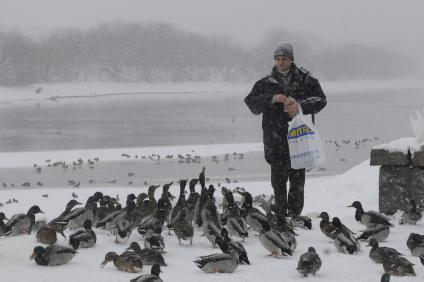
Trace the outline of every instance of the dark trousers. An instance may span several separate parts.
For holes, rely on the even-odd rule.
[[[305,169],[301,169],[297,170],[289,168],[285,166],[271,166],[271,183],[274,190],[276,210],[279,216],[283,215],[287,213],[289,214],[300,215],[303,209],[304,203]],[[290,189],[287,196],[287,183],[288,179],[290,182]]]

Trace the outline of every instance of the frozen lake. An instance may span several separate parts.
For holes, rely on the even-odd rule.
[[[4,103],[0,105],[0,152],[68,150],[77,149],[142,147],[147,146],[169,146],[193,144],[209,144],[262,142],[261,117],[251,114],[243,102],[246,92],[238,91],[204,92],[116,95],[98,98],[68,98],[57,101],[46,100],[30,101],[23,103]],[[327,162],[324,167],[310,172],[314,174],[331,174],[340,173],[368,158],[370,150],[374,145],[413,134],[408,117],[420,106],[424,106],[424,96],[421,90],[409,90],[398,91],[362,91],[341,94],[335,93],[327,94],[328,106],[316,116],[316,120],[322,139],[326,142]],[[203,165],[209,167],[209,175],[218,178],[229,174],[235,177],[261,179],[268,178],[269,168],[263,159],[262,152],[247,154],[243,160],[230,160],[225,167],[206,158],[201,164],[194,164],[189,167],[175,162],[161,162],[160,166],[151,162],[134,162],[131,169],[123,165],[117,170],[115,165],[101,164],[96,168],[98,175],[109,175],[113,172],[124,175],[130,170],[141,171],[139,180],[147,179],[173,179],[193,171],[199,171]],[[10,181],[21,181],[26,169],[0,170]],[[88,180],[92,176],[79,173],[79,178]],[[49,179],[59,178],[64,178],[60,175],[53,176]],[[228,171],[229,167],[236,167],[235,171]]]

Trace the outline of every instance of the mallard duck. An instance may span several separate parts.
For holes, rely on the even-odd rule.
[[[101,267],[104,267],[108,262],[112,261],[114,265],[118,270],[126,272],[135,273],[141,271],[143,267],[143,263],[141,258],[135,253],[131,252],[126,252],[120,255],[114,252],[108,252],[105,256],[105,260],[101,263]]]
[[[390,275],[388,273],[384,273],[381,278],[381,282],[390,282]]]
[[[153,264],[151,268],[151,274],[148,274],[142,275],[130,280],[130,282],[160,282],[164,281],[159,277],[161,271],[160,269],[160,265],[158,264]]]
[[[144,247],[146,248],[153,249],[158,251],[163,252],[165,247],[165,242],[163,237],[161,234],[161,228],[158,228],[154,230],[150,230],[145,234],[144,241]]]
[[[197,202],[199,197],[200,197],[199,193],[195,191],[195,187],[196,185],[199,181],[196,177],[195,179],[191,179],[189,183],[189,187],[190,193],[187,200],[187,204],[189,215],[188,213],[188,218],[189,222],[192,222],[194,218],[195,208]]]
[[[17,236],[15,235],[24,234],[30,234],[32,230],[32,227],[35,221],[35,214],[39,213],[43,213],[39,207],[39,206],[35,205],[30,208],[26,214],[17,214],[11,217],[9,221],[5,224],[4,229],[4,235]]]
[[[223,253],[229,253],[229,251],[233,249],[238,252],[239,258],[239,262],[242,264],[246,264],[250,265],[250,262],[247,255],[247,252],[243,245],[239,242],[232,240],[229,236],[227,229],[224,226],[221,231],[221,236],[223,237],[217,237],[216,239],[216,243],[219,247]]]
[[[224,253],[218,254],[214,254],[206,256],[202,256],[195,259],[194,263],[203,271],[207,273],[232,273],[237,269],[238,265],[238,253],[234,250],[230,250],[231,254]]]
[[[402,224],[414,224],[414,226],[417,222],[418,221],[422,219],[422,212],[418,209],[414,200],[410,200],[411,208],[410,210],[404,212],[401,218],[399,223]]]
[[[57,236],[56,231],[53,227],[48,224],[45,224],[38,229],[36,233],[36,237],[37,241],[44,244],[51,245],[55,244],[57,241]]]
[[[348,231],[349,229],[345,228],[338,217],[334,217],[332,220],[332,224],[336,229],[335,234],[334,243],[338,251],[342,253],[354,254],[360,250],[360,245],[356,238],[354,236],[352,232]]]
[[[95,232],[92,229],[92,223],[88,218],[84,223],[84,230],[81,230],[77,231],[69,236],[69,243],[75,250],[79,248],[90,248],[95,246],[97,239]]]
[[[185,195],[185,188],[187,183],[187,179],[182,179],[179,181],[180,185],[180,192],[178,200],[176,204],[172,210],[171,209],[170,220],[170,224],[172,225],[174,221],[178,218],[178,220],[181,216],[180,214],[184,209],[184,213],[187,218],[188,216],[188,209],[186,200]],[[188,221],[188,218],[184,220]]]
[[[8,220],[8,219],[3,212],[0,212],[0,236],[1,236],[5,233],[6,229],[5,225],[4,220]]]
[[[320,225],[320,229],[325,236],[333,240],[335,239],[336,231],[336,229],[332,224],[329,219],[329,216],[327,212],[324,211],[320,213],[320,215],[316,218],[321,218]]]
[[[84,208],[79,208],[75,209],[69,214],[65,216],[61,219],[62,222],[66,222],[68,223],[67,227],[72,230],[79,229],[77,228],[83,227],[84,222],[88,219],[92,221],[93,221],[96,213],[97,205],[97,201],[96,197],[92,196],[90,196],[87,200],[86,204]]]
[[[187,221],[186,212],[186,210],[182,210],[182,211],[179,218],[174,219],[175,221],[172,225],[171,227],[176,235],[179,241],[179,244],[181,244],[181,240],[188,240],[190,241],[190,245],[192,245],[192,240],[194,233],[194,229],[191,223]]]
[[[424,255],[422,255],[420,256],[420,260],[422,264],[423,266],[424,264]]]
[[[372,224],[368,226],[366,230],[362,231],[362,234],[356,239],[361,240],[367,240],[374,239],[378,241],[376,242],[381,242],[385,240],[389,236],[390,232],[390,227],[384,224]]]
[[[310,217],[299,215],[293,215],[291,218],[290,222],[291,226],[306,229],[312,230],[312,221]]]
[[[424,235],[422,235],[415,233],[411,233],[408,238],[407,241],[407,245],[411,252],[411,255],[414,256],[420,256],[424,255]]]
[[[244,238],[248,237],[248,234],[246,222],[244,218],[240,215],[239,209],[234,200],[233,194],[230,190],[225,193],[225,197],[227,201],[228,205],[228,218],[226,224],[227,227],[230,235],[234,235],[243,239],[244,241]]]
[[[147,216],[143,218],[139,224],[138,229],[138,233],[144,236],[149,230],[157,230],[159,227],[161,230],[165,220],[168,213],[166,206],[166,201],[159,199],[158,203],[158,207],[155,213],[152,215]]]
[[[263,247],[271,253],[270,256],[275,256],[276,258],[280,252],[284,256],[287,254],[291,256],[292,255],[292,251],[286,239],[282,234],[278,232],[271,229],[270,224],[265,220],[262,224],[262,229],[259,235],[259,239]]]
[[[126,207],[122,211],[120,215],[118,216],[111,222],[109,227],[115,237],[115,242],[117,243],[126,242],[129,238],[132,232],[134,225],[134,221],[135,213],[134,215],[135,203],[132,201],[128,201]]]
[[[203,167],[201,172],[199,175],[199,182],[201,186],[201,192],[199,197],[196,203],[195,208],[194,215],[194,219],[195,223],[199,228],[203,226],[203,221],[202,214],[205,207],[208,201],[208,193],[207,189],[205,185],[205,167]]]
[[[131,250],[135,252],[142,260],[144,265],[148,265],[159,264],[163,266],[167,266],[164,259],[162,255],[159,251],[151,249],[146,249],[148,248],[141,249],[139,244],[136,242],[132,242],[128,248],[125,250],[127,251]]]
[[[366,246],[370,246],[372,247],[369,253],[369,258],[375,262],[375,263],[382,264],[384,260],[389,258],[392,257],[396,257],[401,256],[403,255],[396,250],[392,248],[386,247],[379,247],[379,245],[376,239],[372,239],[368,242],[370,243]]]
[[[262,229],[261,221],[266,221],[267,219],[266,215],[262,213],[259,209],[253,207],[251,200],[247,201],[245,199],[246,217],[246,221],[247,225],[253,229],[255,231],[259,233]]]
[[[297,268],[298,272],[305,276],[305,277],[309,275],[310,274],[315,275],[316,272],[321,268],[322,262],[319,256],[313,247],[309,247],[307,252],[301,255],[299,259]]]
[[[65,230],[68,223],[69,222],[63,222],[62,219],[74,211],[72,209],[77,205],[78,205],[82,204],[74,199],[71,199],[67,204],[65,209],[60,215],[49,222],[46,224],[49,226],[58,233],[60,233],[65,239],[64,230]]]
[[[215,190],[212,184],[211,186],[210,184],[208,192],[208,200],[202,212],[202,221],[203,225],[202,226],[203,234],[205,234],[207,238],[211,243],[213,248],[217,247],[215,241],[216,237],[220,237],[221,227],[220,219],[218,213],[217,208],[215,204],[215,200],[213,196]]]
[[[156,189],[160,187],[160,185],[150,185],[147,192],[148,198],[147,200],[143,201],[144,209],[145,216],[148,215],[154,214],[157,208],[157,201],[155,198],[155,193]]]
[[[57,245],[52,245],[45,248],[41,246],[36,246],[33,251],[32,255],[30,257],[31,260],[34,259],[38,265],[49,266],[55,266],[65,264],[69,262],[73,258],[76,253],[74,249],[63,246]]]
[[[172,209],[172,205],[171,201],[170,196],[171,195],[169,191],[170,187],[173,183],[174,182],[170,182],[170,183],[163,185],[163,188],[161,197],[158,201],[158,210],[159,208],[163,209],[162,214],[163,212],[164,218],[164,223],[166,220],[169,225],[170,221],[169,215]],[[159,206],[160,203],[159,202],[162,202],[160,208]]]
[[[389,257],[383,261],[383,267],[385,272],[391,275],[398,276],[416,276],[413,266],[415,265],[409,261],[405,258],[400,256],[396,256],[394,257]]]
[[[359,201],[355,201],[350,205],[347,207],[354,207],[356,210],[355,215],[355,219],[360,223],[367,226],[371,224],[383,224],[394,227],[392,223],[390,223],[390,218],[389,218],[382,214],[374,211],[369,211],[365,212],[363,208],[361,203]]]

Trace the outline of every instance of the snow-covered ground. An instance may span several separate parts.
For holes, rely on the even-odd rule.
[[[175,237],[164,234],[166,242],[166,252],[164,256],[168,266],[162,268],[161,278],[165,281],[229,281],[303,281],[307,279],[311,281],[379,281],[383,271],[383,267],[372,262],[368,257],[369,248],[365,247],[365,243],[361,244],[362,250],[356,255],[349,255],[338,253],[334,245],[319,231],[319,220],[314,217],[321,211],[327,211],[331,217],[337,216],[356,233],[364,228],[354,220],[354,209],[345,207],[355,200],[361,200],[365,209],[378,209],[378,167],[369,167],[369,159],[343,174],[335,176],[308,178],[305,189],[306,197],[304,213],[313,217],[313,230],[298,230],[298,246],[292,257],[276,258],[265,257],[268,253],[261,245],[257,236],[252,231],[244,243],[251,261],[251,266],[240,265],[234,274],[205,274],[192,263],[195,257],[219,252],[212,248],[206,238],[199,235],[201,231],[196,231],[193,245],[179,245]],[[38,245],[34,234],[15,237],[0,237],[0,281],[95,281],[128,281],[138,275],[120,272],[111,264],[100,269],[100,264],[108,251],[122,252],[133,241],[142,242],[142,237],[137,232],[133,233],[127,244],[117,244],[113,242],[114,237],[97,229],[98,243],[93,249],[81,249],[71,262],[65,265],[56,267],[42,267],[29,260],[34,246]],[[38,204],[45,213],[48,220],[62,212],[67,201],[71,199],[71,193],[76,192],[79,196],[79,200],[84,201],[96,190],[91,188],[77,189],[41,189],[0,190],[0,198],[2,203],[11,198],[16,198],[20,203],[5,204],[0,210],[9,217],[16,213],[25,212],[32,204]],[[424,268],[416,257],[411,257],[406,245],[406,239],[411,232],[424,234],[424,226],[422,222],[414,226],[400,226],[394,218],[395,227],[391,229],[391,235],[382,245],[396,248],[410,260],[416,264],[415,269],[417,276],[404,278],[392,277],[392,281],[422,281],[424,274]],[[300,255],[306,251],[309,246],[315,247],[323,262],[323,266],[315,277],[304,278],[295,270]],[[254,195],[265,193],[269,195],[273,191],[269,182],[236,183],[244,187]],[[129,193],[145,192],[146,188],[108,187],[100,190],[106,194],[119,195],[122,200]],[[177,194],[178,187],[174,184],[170,192]],[[149,273],[150,267],[146,266],[141,273]],[[58,244],[67,244],[63,238],[59,238]],[[199,171],[192,171],[192,177],[197,177]],[[101,159],[105,157],[99,150],[98,155]],[[229,184],[228,188],[235,188],[236,184]],[[27,159],[32,159],[31,153],[27,153]],[[48,194],[47,198],[41,195]]]

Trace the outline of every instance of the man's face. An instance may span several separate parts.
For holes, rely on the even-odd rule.
[[[284,56],[276,56],[274,60],[278,70],[281,72],[285,72],[289,70],[291,65],[293,61],[288,57]]]

